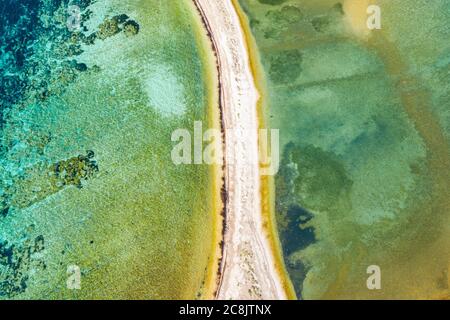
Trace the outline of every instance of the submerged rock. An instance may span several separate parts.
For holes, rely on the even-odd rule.
[[[5,206],[2,206],[1,210],[0,208],[0,216],[5,217],[6,217],[9,211],[9,206],[8,208],[5,204]]]
[[[84,183],[88,180],[94,177],[99,170],[96,160],[94,160],[94,151],[88,151],[86,155],[79,155],[66,160],[62,160],[49,166],[42,164],[29,168],[19,177],[14,179],[14,187],[9,189],[3,197],[7,200],[0,205],[0,214],[5,215],[9,212],[10,208],[26,208],[58,192],[68,186],[75,186],[82,189]]]
[[[19,294],[25,292],[29,278],[29,274],[31,271],[36,272],[46,269],[46,264],[42,257],[34,254],[44,250],[44,239],[43,235],[39,235],[33,241],[28,235],[24,240],[17,243],[9,243],[0,239],[0,298],[13,298]]]
[[[86,64],[84,63],[77,63],[75,67],[76,70],[82,72],[87,71],[87,69],[88,69]]]
[[[133,36],[139,33],[139,25],[136,21],[132,20],[128,20],[124,25],[124,32],[126,36]]]
[[[114,35],[118,34],[121,30],[119,26],[119,22],[118,19],[113,18],[111,19],[105,19],[101,25],[100,23],[99,29],[96,33],[96,34],[98,38],[103,40]]]
[[[84,36],[83,39],[84,43],[90,45],[94,43],[96,39],[104,40],[108,38],[118,34],[123,31],[126,36],[132,36],[136,35],[139,31],[140,26],[136,21],[129,19],[128,15],[124,14],[120,14],[115,16],[111,18],[105,18],[103,22],[98,26],[98,31],[93,33],[88,36]]]
[[[98,166],[95,160],[92,159],[94,155],[92,151],[89,151],[87,156],[82,155],[58,162],[53,167],[53,172],[57,179],[56,180],[57,185],[74,185],[80,188],[82,187],[82,181],[87,179],[93,176],[98,170]]]

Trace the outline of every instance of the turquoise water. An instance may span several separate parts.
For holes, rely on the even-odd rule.
[[[43,298],[85,299],[114,298],[158,299],[193,298],[203,295],[206,270],[210,257],[214,210],[212,201],[213,185],[210,168],[206,166],[175,166],[170,157],[172,145],[171,134],[177,128],[191,128],[195,120],[208,121],[210,113],[209,88],[205,61],[202,55],[198,19],[187,1],[168,2],[156,0],[146,1],[73,1],[81,10],[80,30],[69,31],[66,24],[68,18],[67,1],[27,1],[19,8],[11,1],[2,2],[1,11],[12,19],[2,22],[2,64],[0,190],[0,299]],[[74,276],[73,266],[80,269],[81,290],[71,290],[66,283]]]

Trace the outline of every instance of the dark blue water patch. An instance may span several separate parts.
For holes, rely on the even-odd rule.
[[[287,222],[287,226],[281,229],[280,235],[285,263],[287,270],[290,275],[297,296],[300,300],[302,297],[303,283],[305,279],[308,268],[303,262],[297,260],[294,262],[289,259],[290,255],[302,250],[314,243],[316,239],[313,227],[301,227],[313,218],[313,214],[298,205],[293,205],[288,208],[286,216]]]
[[[0,81],[2,85],[0,87],[0,130],[3,125],[5,111],[13,105],[19,102],[24,96],[28,87],[30,86],[30,78],[38,74],[45,74],[46,68],[48,69],[47,62],[39,59],[32,59],[33,55],[47,44],[40,41],[43,35],[47,36],[45,42],[54,41],[66,41],[72,35],[67,28],[60,28],[57,21],[47,26],[42,24],[40,19],[41,15],[52,16],[57,9],[62,6],[68,6],[69,4],[78,5],[82,11],[94,1],[90,0],[77,0],[73,1],[65,0],[22,0],[19,2],[16,0],[2,0],[0,3],[0,11],[2,18],[0,21]]]
[[[8,243],[5,241],[0,241],[0,260],[2,264],[12,264],[13,252],[13,246],[8,246]]]
[[[0,22],[0,29],[2,65],[0,66],[3,70],[7,69],[16,71],[22,67],[26,58],[31,50],[31,44],[36,38],[40,30],[39,23],[39,0],[33,0],[21,1],[19,6],[16,1],[6,0],[1,3],[0,8],[2,19]]]
[[[29,46],[36,38],[36,27],[38,23],[39,0],[31,0],[21,1],[19,6],[15,0],[3,0],[0,5],[0,10],[2,18],[0,21],[0,77],[2,85],[0,87],[0,127],[3,121],[3,110],[20,99],[23,94],[28,82],[23,69],[27,56],[31,55],[31,49]]]
[[[5,32],[6,28],[11,28],[18,25],[20,18],[25,17],[24,22],[28,22],[26,23],[31,24],[37,23],[36,22],[37,13],[39,8],[40,0],[21,0],[19,4],[17,0],[3,0],[0,4],[0,11],[2,18],[0,21],[0,36]]]
[[[313,218],[312,214],[303,208],[296,205],[289,207],[287,214],[288,222],[287,228],[283,231],[282,238],[283,248],[286,255],[289,255],[297,251],[305,248],[311,244],[315,241],[314,228],[312,227],[301,228],[301,226],[309,221]]]

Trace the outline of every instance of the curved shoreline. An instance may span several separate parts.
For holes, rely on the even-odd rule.
[[[275,176],[261,176],[261,183],[262,207],[262,215],[264,220],[265,228],[275,260],[275,264],[288,299],[297,300],[297,296],[289,275],[286,268],[275,216]],[[256,88],[260,94],[257,107],[258,117],[261,128],[269,128],[269,124],[265,112],[269,98],[267,84],[257,44],[251,30],[248,18],[238,0],[231,0],[240,20],[250,58],[250,65],[251,71],[255,80],[255,84]]]
[[[220,211],[218,219],[217,228],[214,232],[217,237],[213,242],[213,261],[207,265],[206,282],[206,292],[202,296],[203,299],[213,299],[217,297],[217,293],[220,287],[220,283],[222,275],[222,265],[224,250],[224,239],[226,227],[227,193],[225,179],[225,160],[223,157],[223,164],[219,170],[213,170],[216,184],[219,179],[221,182],[220,186],[218,187],[220,191],[218,195],[220,199]],[[208,44],[208,50],[212,51],[213,60],[210,64],[215,68],[214,77],[214,83],[217,87],[217,93],[214,94],[215,98],[213,102],[218,104],[218,115],[220,124],[220,128],[222,136],[223,153],[225,154],[225,136],[223,116],[222,87],[220,80],[220,69],[218,61],[220,59],[217,54],[216,44],[214,38],[212,37],[209,24],[201,7],[193,0],[189,2],[198,16],[201,26],[203,35]],[[213,203],[217,203],[215,200]]]
[[[217,282],[216,299],[286,299],[287,295],[276,266],[270,242],[265,233],[261,204],[261,184],[259,170],[258,138],[257,134],[259,127],[257,105],[259,94],[255,86],[245,41],[245,36],[242,30],[239,17],[231,1],[215,0],[192,0],[201,15],[216,54],[219,77],[220,102],[225,151],[225,191],[223,197],[225,208],[222,251]]]

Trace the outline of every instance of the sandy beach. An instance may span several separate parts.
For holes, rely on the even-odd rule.
[[[230,0],[194,0],[203,18],[215,50],[218,64],[223,127],[225,140],[225,172],[226,204],[223,255],[219,272],[220,276],[216,295],[216,299],[286,299],[287,297],[275,265],[275,261],[267,236],[263,227],[261,208],[260,181],[258,146],[258,124],[257,109],[258,93],[255,86],[244,36],[237,13]]]

